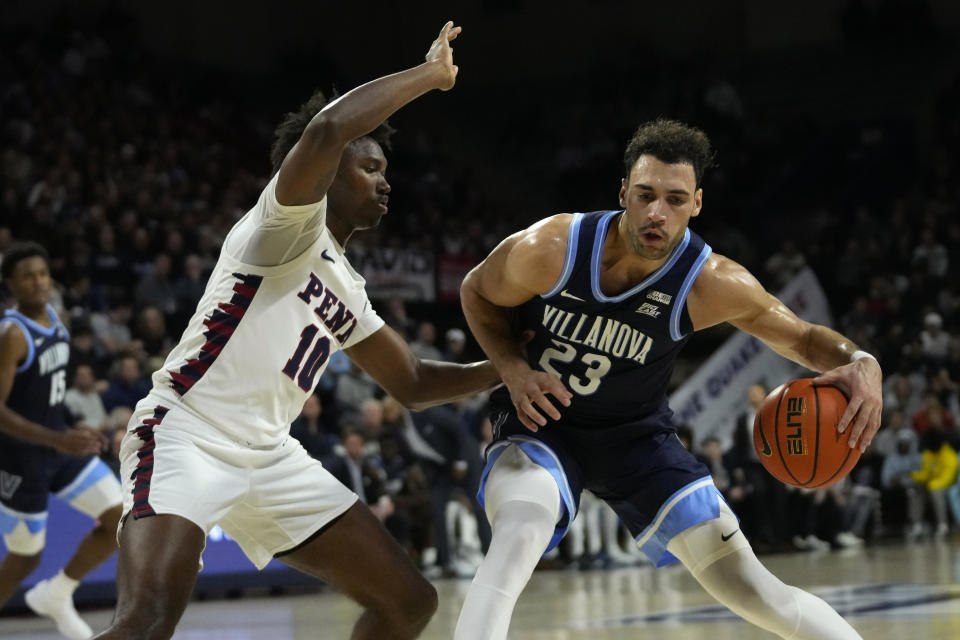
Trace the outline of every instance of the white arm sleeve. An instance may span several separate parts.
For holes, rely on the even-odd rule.
[[[274,266],[286,263],[299,255],[316,240],[325,223],[326,197],[319,202],[305,205],[285,206],[277,202],[275,192],[278,174],[276,174],[263,190],[256,204],[231,230],[224,243],[224,252],[243,263],[259,266]]]

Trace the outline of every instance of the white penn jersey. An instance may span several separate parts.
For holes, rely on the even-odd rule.
[[[162,368],[153,374],[153,391],[141,402],[184,407],[237,442],[259,447],[275,446],[282,441],[335,351],[353,346],[381,328],[384,322],[373,310],[364,288],[364,279],[355,272],[325,225],[326,200],[311,205],[284,207],[276,202],[274,175],[254,207],[231,229],[197,308],[177,346],[172,350]]]

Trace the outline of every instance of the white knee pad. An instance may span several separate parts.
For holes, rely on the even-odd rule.
[[[500,506],[510,501],[524,501],[540,505],[553,514],[554,522],[558,521],[561,514],[561,507],[559,489],[556,481],[546,469],[535,463],[515,444],[510,444],[500,456],[488,474],[484,491],[485,501],[485,509],[488,519],[492,523]]]
[[[720,559],[743,548],[749,548],[750,544],[740,529],[739,522],[727,503],[718,497],[719,505],[719,517],[696,525],[675,536],[667,545],[668,551],[678,558],[688,569],[695,576]]]

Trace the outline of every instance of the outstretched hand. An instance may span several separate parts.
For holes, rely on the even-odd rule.
[[[450,43],[455,40],[463,28],[455,25],[452,21],[448,21],[443,27],[438,36],[433,42],[425,57],[427,62],[438,62],[446,72],[445,78],[439,88],[445,91],[451,89],[455,84],[458,68],[453,62],[453,50]]]
[[[877,361],[872,358],[862,358],[854,362],[828,371],[813,379],[814,385],[835,385],[848,396],[848,405],[837,426],[838,432],[843,433],[850,427],[849,438],[849,446],[853,448],[858,446],[861,452],[865,451],[872,441],[881,424],[882,402],[882,371]]]
[[[570,406],[572,394],[554,374],[528,368],[521,373],[505,376],[503,381],[510,393],[511,399],[516,409],[518,418],[523,425],[532,431],[536,431],[547,422],[542,412],[554,420],[559,420],[561,416],[559,411],[546,394],[550,394],[564,406]]]

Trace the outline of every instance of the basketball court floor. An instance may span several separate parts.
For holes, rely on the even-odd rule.
[[[535,573],[515,612],[510,638],[514,640],[620,640],[639,638],[734,640],[757,640],[775,637],[742,622],[708,597],[680,566],[656,570],[646,567],[600,571],[543,571]],[[826,599],[848,619],[866,640],[960,640],[960,537],[952,540],[831,552],[763,556],[763,560],[782,580],[809,589]],[[174,640],[306,640],[347,638],[358,609],[342,595],[326,591],[319,594],[191,603]],[[426,640],[450,640],[469,580],[440,580],[436,582],[440,597],[439,611],[422,637]],[[7,640],[54,640],[60,638],[45,619],[21,617],[0,619],[0,638]],[[96,631],[106,627],[111,612],[104,610],[84,613]]]

